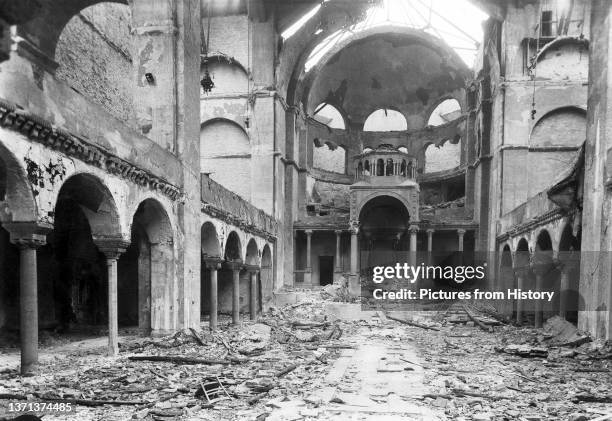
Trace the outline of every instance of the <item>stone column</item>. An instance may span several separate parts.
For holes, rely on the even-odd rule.
[[[464,229],[459,229],[457,230],[458,238],[458,251],[463,252],[464,250],[464,236],[466,232],[466,230]]]
[[[105,238],[103,239],[94,239],[94,242],[100,251],[105,254],[108,274],[108,356],[115,356],[119,354],[118,343],[118,313],[117,304],[118,300],[117,293],[117,261],[121,254],[123,254],[129,245],[129,242],[121,239],[111,238]]]
[[[567,300],[568,296],[570,281],[570,274],[572,270],[572,264],[561,263],[559,266],[560,273],[559,298],[559,316],[566,318],[567,314],[567,308],[568,304]]]
[[[311,271],[311,242],[313,231],[314,230],[306,230],[304,231],[307,237],[306,256],[306,269],[307,271]]]
[[[528,269],[520,267],[515,267],[514,271],[516,277],[517,289],[524,290],[525,280],[527,275]],[[516,320],[518,325],[521,325],[523,320],[524,306],[523,300],[516,300]]]
[[[24,222],[22,223],[10,223],[4,224],[4,228],[10,233],[10,241],[18,246],[20,253],[20,335],[21,357],[21,374],[27,374],[35,371],[38,361],[38,323],[37,260],[36,249],[46,243],[46,234],[51,231],[51,226],[38,224],[33,222]]]
[[[236,261],[226,262],[227,266],[232,270],[232,286],[233,284],[232,293],[232,323],[235,325],[239,324],[240,320],[240,287],[239,283],[240,277],[240,272],[243,266],[242,260],[234,260]]]
[[[432,250],[433,252],[433,235],[435,231],[434,229],[430,228],[426,230],[427,236],[427,261],[428,265],[432,263],[433,259]]]
[[[311,252],[311,246],[313,230],[305,230],[306,238],[307,242],[306,247],[306,264],[304,276],[304,285],[312,285],[312,275]]]
[[[206,267],[210,273],[210,286],[209,309],[210,316],[209,321],[209,327],[211,331],[215,331],[218,326],[218,270],[221,269],[221,265],[222,259],[218,258],[208,258],[204,259]]]
[[[410,235],[410,257],[409,261],[411,266],[416,266],[417,260],[417,235],[419,230],[418,225],[411,225],[409,229]]]
[[[427,236],[427,250],[430,254],[432,252],[433,246],[433,235],[435,231],[435,230],[430,228],[426,230]]]
[[[257,277],[260,271],[260,267],[255,265],[248,265],[247,269],[250,275],[250,285],[249,304],[250,320],[256,320],[257,316],[257,300],[258,296],[257,283]]]
[[[349,222],[349,231],[351,235],[350,263],[349,286],[349,293],[354,296],[360,296],[360,277],[358,264],[359,260],[359,244],[358,240],[359,228],[359,223],[356,219]]]
[[[342,266],[341,261],[342,263],[341,248],[341,240],[342,230],[335,230],[336,238],[336,257],[335,272],[337,273],[341,273],[342,271]]]

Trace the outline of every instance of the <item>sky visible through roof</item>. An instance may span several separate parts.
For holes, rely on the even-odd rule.
[[[342,29],[330,35],[315,48],[304,65],[307,72],[338,43],[350,37],[355,33],[379,26],[390,25],[421,30],[445,41],[465,62],[469,67],[473,66],[478,47],[483,38],[482,22],[489,16],[467,0],[382,0],[381,4],[373,7],[368,11],[365,19],[349,28]],[[289,28],[281,35],[286,39],[294,34],[311,19],[315,19],[322,6],[318,5]]]

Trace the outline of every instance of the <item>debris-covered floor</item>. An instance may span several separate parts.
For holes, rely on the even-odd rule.
[[[8,402],[41,401],[51,398],[72,402],[75,409],[71,414],[45,414],[42,420],[298,420],[302,419],[533,420],[612,420],[612,348],[603,342],[589,342],[561,318],[550,319],[545,329],[521,328],[503,324],[472,309],[469,316],[451,308],[444,312],[415,314],[401,313],[361,312],[357,304],[334,303],[315,297],[304,302],[269,311],[255,322],[245,322],[239,327],[229,326],[229,319],[221,318],[221,329],[213,335],[203,331],[185,331],[169,337],[155,339],[130,335],[122,335],[119,359],[104,358],[105,338],[100,338],[42,349],[39,375],[23,378],[17,375],[18,353],[13,348],[0,355],[0,419],[11,419],[18,414],[7,414]]]

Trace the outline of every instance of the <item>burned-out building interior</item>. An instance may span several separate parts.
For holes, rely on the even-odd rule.
[[[539,326],[548,318],[558,314],[596,338],[612,338],[612,274],[610,217],[612,121],[608,99],[612,4],[605,0],[466,0],[461,2],[418,0],[189,0],[171,1],[25,0],[0,3],[0,338],[18,334],[23,374],[37,367],[39,331],[74,337],[108,336],[108,353],[118,354],[118,337],[124,330],[157,336],[189,328],[220,329],[219,316],[255,319],[296,289],[314,290],[346,279],[351,296],[358,297],[374,266],[402,261],[443,264],[462,252],[487,265],[487,289],[544,289],[558,292],[554,300],[531,308],[518,301],[501,303],[496,311],[521,323]]]

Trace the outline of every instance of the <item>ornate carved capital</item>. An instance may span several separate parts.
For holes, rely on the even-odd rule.
[[[419,226],[415,224],[411,224],[409,228],[409,232],[412,234],[415,234],[419,232]]]
[[[33,248],[35,249],[46,244],[46,235],[54,229],[51,224],[36,222],[8,222],[1,225],[10,233],[10,242],[16,245],[20,248]]]
[[[459,236],[463,237],[466,233],[467,231],[464,229],[458,229],[457,232]]]
[[[223,262],[223,259],[219,257],[203,257],[203,261],[207,269],[212,269],[217,270],[221,269],[221,266]]]
[[[244,265],[241,259],[239,259],[235,260],[225,261],[224,265],[229,269],[233,270],[234,271],[238,270],[239,272],[244,266]]]
[[[257,273],[260,271],[260,267],[259,265],[247,264],[243,267],[250,273]]]
[[[130,242],[123,239],[124,238],[94,238],[94,243],[98,248],[106,257],[109,260],[117,260],[121,254],[123,254],[129,246]]]
[[[349,223],[349,232],[353,235],[357,235],[359,232],[360,228],[360,224],[358,220],[350,220]]]

